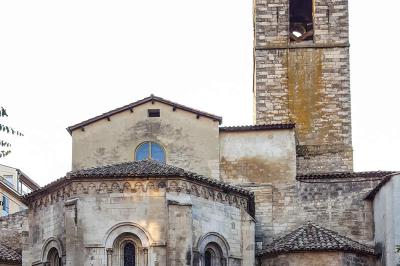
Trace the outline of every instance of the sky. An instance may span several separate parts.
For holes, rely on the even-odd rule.
[[[12,154],[0,160],[0,164],[4,164],[19,168],[40,184],[44,185],[65,175],[71,168],[71,138],[65,128],[97,115],[153,94],[195,108],[223,116],[224,125],[237,125],[252,124],[252,48],[253,40],[252,17],[252,0],[164,0],[138,1],[70,0],[66,1],[44,0],[22,1],[0,1],[0,105],[7,108],[9,116],[3,122],[23,132],[25,137],[0,136],[13,143]],[[400,8],[400,0],[381,0],[378,5],[373,1],[360,1],[350,0],[351,81],[354,159],[355,171],[384,170],[400,170],[399,158],[400,144],[399,102],[400,86],[398,81],[400,56],[397,12]]]

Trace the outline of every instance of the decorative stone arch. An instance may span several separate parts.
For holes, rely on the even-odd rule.
[[[42,255],[41,260],[44,266],[45,265],[50,265],[48,260],[49,254],[51,250],[56,249],[58,254],[59,259],[61,260],[63,255],[65,255],[65,254],[62,243],[60,240],[55,237],[49,237],[45,242],[42,249]]]
[[[206,250],[211,250],[218,258],[218,263],[215,265],[222,266],[228,266],[228,259],[230,255],[230,247],[226,239],[221,235],[215,232],[210,232],[201,237],[198,241],[197,246],[198,251],[200,256],[200,264],[201,266],[205,265],[206,255]]]
[[[129,222],[126,222],[115,225],[109,229],[104,239],[104,246],[106,250],[107,258],[107,266],[118,266],[122,265],[122,259],[123,255],[122,251],[125,244],[129,242],[134,244],[135,248],[136,260],[136,265],[141,266],[147,266],[149,260],[148,256],[148,251],[152,242],[153,242],[151,237],[149,233],[142,227],[135,223]]]

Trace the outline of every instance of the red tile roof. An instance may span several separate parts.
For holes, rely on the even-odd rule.
[[[0,262],[11,263],[22,263],[22,257],[20,253],[11,248],[4,245],[0,243]]]
[[[145,178],[150,177],[183,177],[195,181],[204,183],[214,187],[242,195],[250,199],[249,204],[249,213],[254,215],[253,205],[254,193],[248,190],[214,179],[210,178],[191,172],[185,170],[181,168],[152,160],[143,160],[141,161],[134,161],[116,164],[85,169],[69,172],[66,176],[55,181],[43,187],[24,196],[23,198],[26,204],[27,204],[32,197],[46,191],[51,188],[60,185],[69,180],[74,179],[86,178],[123,177],[141,177]]]
[[[234,126],[221,127],[219,128],[221,132],[228,132],[247,131],[268,130],[290,129],[296,128],[294,123],[289,123],[287,124],[268,124],[254,125]]]
[[[372,171],[368,172],[336,172],[320,173],[298,174],[295,178],[300,181],[304,180],[325,179],[340,179],[361,178],[373,178],[382,179],[387,176],[395,174],[397,172],[391,171]]]
[[[316,251],[338,251],[353,252],[359,254],[373,255],[374,251],[371,247],[367,246],[341,235],[336,232],[308,222],[307,224],[303,225],[291,232],[275,240],[270,244],[263,251],[259,253],[259,256],[266,256],[293,252]]]

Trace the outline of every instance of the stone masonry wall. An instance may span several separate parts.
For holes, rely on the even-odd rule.
[[[296,173],[296,156],[294,132],[291,128],[283,130],[278,130],[249,131],[243,132],[220,132],[220,169],[221,177],[225,182],[229,182],[237,184],[244,184],[253,183],[258,184],[275,182],[285,180],[294,180]]]
[[[269,48],[273,47],[278,48],[286,47],[289,42],[288,36],[289,20],[289,0],[256,0],[254,6],[254,19],[255,39],[256,49]],[[314,43],[317,45],[325,45],[340,44],[347,45],[349,41],[348,1],[346,0],[313,0],[315,6],[314,11]]]
[[[41,261],[42,252],[44,244],[49,238],[54,237],[58,239],[64,244],[66,237],[65,233],[64,212],[64,202],[61,200],[45,206],[41,206],[35,210],[30,209],[28,213],[29,229],[29,234],[24,243],[22,256],[23,256],[22,262],[24,266],[29,266],[38,261]]]
[[[351,114],[350,97],[350,77],[348,57],[349,48],[335,48],[323,49],[303,48],[305,49],[275,50],[256,50],[256,82],[255,87],[256,123],[283,123],[294,122],[296,127],[297,155],[298,159],[297,168],[299,172],[344,171],[352,170]]]
[[[239,208],[219,201],[214,201],[208,196],[201,196],[189,195],[184,192],[171,192],[167,193],[169,217],[168,250],[168,261],[167,265],[201,265],[201,252],[200,248],[203,238],[210,233],[217,234],[226,241],[229,249],[229,265],[254,265],[255,252],[254,241],[254,220],[243,208]]]
[[[270,243],[273,239],[286,234],[309,221],[335,231],[352,239],[366,244],[373,245],[373,221],[372,206],[369,202],[364,200],[364,196],[380,181],[356,180],[345,179],[345,181],[337,179],[329,179],[331,180],[307,181],[292,183],[287,182],[258,185],[247,187],[255,192],[256,214],[256,241],[257,249],[260,250]]]
[[[256,0],[255,5],[255,41],[254,58],[255,62],[254,83],[255,124],[285,123],[292,122],[296,123],[297,161],[298,172],[352,171],[351,115],[350,104],[350,80],[348,38],[348,18],[347,1],[332,1],[320,0],[315,1],[314,26],[314,41],[310,43],[288,43],[288,0]]]
[[[27,266],[42,261],[43,248],[47,247],[48,240],[57,239],[60,244],[64,265],[107,265],[106,251],[112,251],[111,257],[113,264],[118,263],[120,251],[117,240],[127,234],[133,234],[139,238],[138,255],[141,266],[148,258],[148,265],[186,265],[191,262],[195,263],[194,254],[201,238],[210,233],[220,234],[227,241],[229,249],[229,259],[232,263],[244,261],[250,265],[254,265],[254,220],[247,212],[247,197],[228,190],[217,188],[198,182],[190,182],[181,178],[122,178],[104,178],[98,179],[84,179],[67,182],[44,193],[33,196],[30,200],[29,222],[29,237],[25,243],[23,253],[23,265]],[[147,256],[141,247],[146,248]]]
[[[22,250],[23,236],[23,232],[27,232],[28,228],[27,211],[22,211],[6,216],[0,217],[0,243],[5,245],[16,250],[20,251]]]

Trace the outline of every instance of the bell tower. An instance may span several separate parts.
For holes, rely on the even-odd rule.
[[[296,126],[297,173],[344,171],[352,171],[353,166],[351,132],[350,76],[349,53],[349,39],[348,0],[254,0],[254,85],[253,89],[254,103],[254,119],[256,124],[270,124],[295,122]]]

